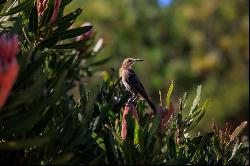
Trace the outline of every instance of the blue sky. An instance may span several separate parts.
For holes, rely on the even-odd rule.
[[[158,0],[159,5],[164,7],[165,6],[171,5],[169,4],[173,1],[171,0]]]

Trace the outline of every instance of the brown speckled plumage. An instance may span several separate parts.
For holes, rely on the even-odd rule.
[[[128,58],[124,60],[121,67],[119,71],[119,74],[122,79],[121,80],[123,85],[125,86],[126,90],[127,90],[134,94],[135,97],[137,94],[138,93],[146,100],[153,111],[156,112],[156,110],[157,110],[155,106],[149,98],[146,92],[144,87],[132,68],[132,65],[137,61],[143,61],[139,59]]]

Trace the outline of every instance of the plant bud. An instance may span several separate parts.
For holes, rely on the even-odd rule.
[[[50,1],[46,0],[37,0],[37,11],[39,16],[41,16],[45,13],[44,12],[46,9],[48,5],[48,2]]]
[[[0,109],[3,106],[16,79],[19,69],[19,67],[16,60],[16,56],[19,52],[18,41],[17,36],[13,36],[12,38],[6,38],[5,35],[0,35]]]
[[[88,39],[92,36],[93,32],[92,28],[91,30],[90,30],[87,32],[81,35],[76,37],[76,41],[78,41]],[[82,27],[87,26],[91,26],[93,25],[89,22],[85,22],[85,23],[80,26]]]
[[[50,20],[50,24],[54,24],[55,23],[58,16],[60,6],[61,2],[61,0],[55,0],[54,3],[54,8],[53,13]]]
[[[126,103],[123,114],[122,125],[121,135],[123,140],[125,140],[127,135],[127,124],[126,117],[130,111],[131,113],[133,118],[137,120],[138,122],[139,120],[138,115],[136,109],[135,104],[131,102],[127,102],[129,103]]]

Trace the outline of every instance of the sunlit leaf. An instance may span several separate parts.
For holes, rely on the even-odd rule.
[[[198,114],[194,113],[195,115],[192,114],[192,118],[193,118],[197,115],[199,116],[193,121],[192,119],[192,123],[191,126],[189,126],[187,131],[189,131],[193,129],[200,121],[204,116],[205,114],[205,112],[208,106],[208,100],[206,100],[202,108],[201,109],[196,111],[197,113]]]
[[[242,131],[246,126],[247,125],[247,121],[242,122],[235,130],[234,130],[230,136],[230,142],[234,140]]]
[[[167,108],[169,108],[170,104],[171,97],[174,86],[174,82],[172,81],[167,94],[166,100]]]
[[[0,14],[0,16],[4,16],[11,15],[18,13],[26,9],[27,8],[31,7],[33,5],[34,1],[35,0],[27,0],[10,9],[8,12]]]
[[[197,94],[193,102],[193,104],[190,110],[189,116],[190,115],[192,115],[198,106],[200,101],[201,90],[202,86],[200,84],[197,89]]]
[[[99,137],[94,131],[91,136],[95,139],[97,144],[105,151],[106,151],[106,150],[103,138]]]

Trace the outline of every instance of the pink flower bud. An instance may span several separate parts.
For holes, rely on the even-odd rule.
[[[126,139],[127,133],[127,124],[126,117],[130,111],[132,115],[132,117],[138,121],[139,121],[138,115],[136,109],[135,104],[131,102],[127,102],[124,109],[122,122],[122,126],[121,135],[123,140]]]
[[[0,108],[3,106],[16,79],[19,69],[19,67],[16,60],[16,56],[19,52],[18,41],[17,36],[13,36],[12,38],[8,39],[3,35],[0,35]]]
[[[92,36],[93,32],[92,28],[91,30],[90,30],[87,32],[81,35],[76,37],[76,41],[78,41],[88,39]],[[89,22],[85,22],[85,23],[80,26],[82,27],[87,26],[91,26],[93,25]]]
[[[48,0],[37,0],[37,11],[39,16],[41,16],[45,13],[44,12],[46,9],[48,5]]]
[[[54,8],[53,13],[50,20],[50,24],[54,24],[58,16],[60,6],[61,2],[61,0],[55,0],[54,3]]]
[[[8,65],[6,64],[13,62],[11,61],[15,60],[16,56],[19,52],[18,41],[18,39],[16,35],[11,38],[6,38],[6,36],[4,35],[0,35],[0,59],[1,65]],[[1,67],[3,66],[0,66],[0,72],[2,68]]]

